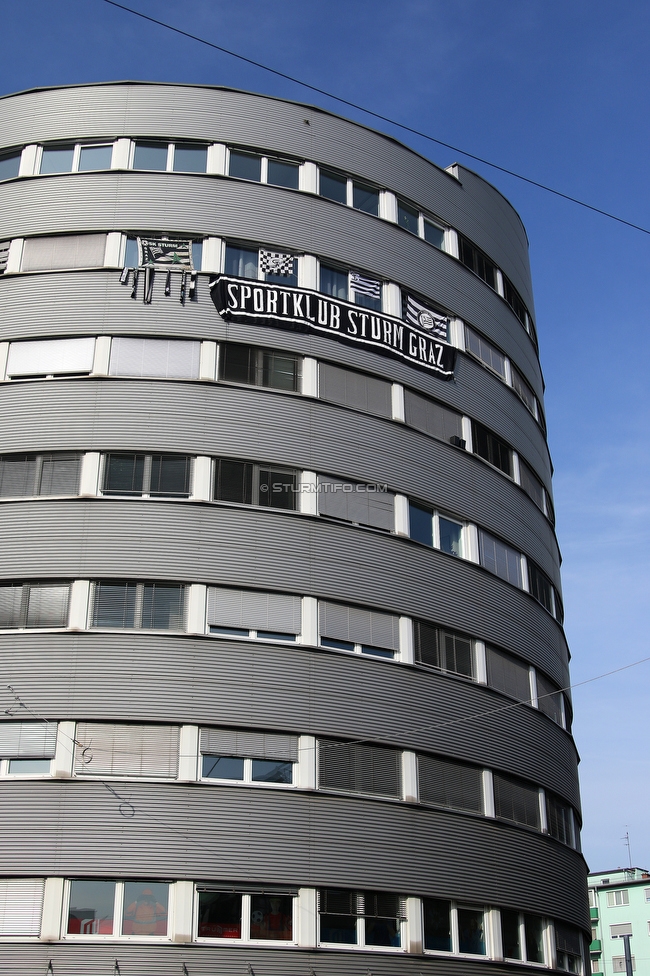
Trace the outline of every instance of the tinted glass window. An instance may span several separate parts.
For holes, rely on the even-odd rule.
[[[205,173],[207,166],[207,147],[181,143],[175,145],[174,149],[173,164],[174,171]]]
[[[227,892],[203,891],[199,892],[198,927],[198,937],[217,938],[241,938],[242,894]]]
[[[167,586],[163,584],[147,584],[143,587],[142,612],[142,627],[148,629],[181,629],[183,624],[183,589],[179,586]]]
[[[141,494],[143,490],[143,480],[145,456],[133,454],[109,454],[106,458],[103,492],[109,494]]]
[[[252,500],[252,479],[253,465],[247,462],[225,459],[220,459],[216,462],[215,479],[215,499],[223,501],[251,504]]]
[[[461,549],[462,526],[457,523],[439,516],[440,549],[449,554],[456,556],[462,556]]]
[[[291,391],[298,390],[299,368],[299,360],[297,356],[280,352],[262,350],[261,378],[257,380],[262,386]]]
[[[136,142],[134,153],[133,168],[143,170],[153,170],[162,171],[166,170],[168,149],[167,144],[158,142]]]
[[[124,883],[124,910],[122,926],[122,934],[138,936],[165,936],[167,932],[168,906],[168,898],[169,886],[165,884],[146,882],[128,882]]]
[[[222,379],[233,382],[253,384],[254,380],[255,349],[245,345],[226,344],[222,347],[220,360],[221,364],[220,370]]]
[[[253,154],[243,153],[231,150],[229,164],[229,176],[236,177],[242,179],[259,182],[261,179],[261,156]]]
[[[262,467],[259,470],[259,496],[258,505],[263,506],[292,510],[296,508],[297,491],[296,487],[297,477],[295,472]]]
[[[225,274],[254,279],[258,279],[258,266],[259,254],[258,250],[254,250],[241,248],[231,245],[226,245],[225,266]]]
[[[425,219],[424,222],[424,236],[425,240],[440,249],[443,247],[444,237],[444,230]]]
[[[429,546],[433,546],[433,522],[432,515],[430,511],[412,503],[409,506],[409,532],[410,538]]]
[[[44,147],[42,153],[42,157],[40,169],[41,174],[70,172],[72,168],[74,150],[74,146],[57,146],[53,147]]]
[[[370,214],[377,216],[379,212],[379,191],[371,187],[365,186],[361,184],[354,183],[353,188],[353,207]]]
[[[67,929],[67,934],[94,935],[113,935],[113,930],[115,891],[115,883],[106,881],[71,881],[71,887]]]
[[[520,933],[519,924],[519,913],[512,911],[501,910],[500,914],[501,918],[501,926],[503,953],[505,959],[521,959]]]
[[[190,470],[191,465],[189,457],[178,455],[153,455],[151,461],[150,494],[163,496],[182,497],[189,495]]]
[[[291,941],[292,937],[292,918],[293,898],[289,896],[273,896],[252,894],[251,899],[251,922],[250,929],[251,939]]]
[[[202,776],[208,778],[213,778],[237,780],[243,780],[244,772],[244,759],[237,757],[229,757],[209,755],[204,755],[202,762]]]
[[[348,274],[321,264],[320,273],[320,291],[327,295],[344,300],[348,299]]]
[[[424,947],[431,950],[448,951],[452,950],[450,915],[450,902],[442,900],[424,898],[423,902],[424,914]]]
[[[82,146],[80,150],[79,167],[79,171],[83,171],[109,169],[111,165],[112,153],[113,145],[106,145],[102,146]]]
[[[294,189],[298,189],[299,183],[299,168],[298,164],[272,159],[268,159],[268,183],[275,185]]]
[[[463,953],[477,954],[484,955],[486,951],[484,927],[484,917],[483,912],[469,909],[458,908],[459,951]]]
[[[401,227],[412,233],[417,235],[419,230],[419,215],[418,211],[403,202],[398,200],[398,222]]]
[[[292,775],[293,765],[291,762],[271,760],[252,759],[252,780],[256,782],[262,782],[288,784],[292,782]]]
[[[10,179],[17,176],[19,171],[21,156],[21,152],[13,152],[11,153],[5,153],[0,155],[0,180]]]
[[[347,179],[333,172],[321,169],[319,176],[319,192],[322,196],[339,203],[345,204],[347,199]]]

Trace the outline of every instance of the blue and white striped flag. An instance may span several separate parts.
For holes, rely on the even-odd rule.
[[[407,295],[405,314],[406,321],[416,328],[421,329],[442,339],[448,342],[448,334],[449,318],[434,312],[419,302],[410,295]]]
[[[356,272],[350,272],[350,290],[357,294],[361,294],[376,300],[381,299],[381,283],[377,280],[366,278]]]

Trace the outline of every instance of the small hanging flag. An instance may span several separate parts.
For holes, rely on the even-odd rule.
[[[196,301],[197,299],[196,293],[197,277],[197,271],[192,271],[190,275],[190,280],[188,296],[190,301]]]
[[[294,255],[280,252],[271,252],[261,248],[259,252],[260,268],[264,274],[270,274],[280,276],[291,276],[294,272]]]
[[[148,239],[138,237],[138,242],[140,266],[150,265],[159,269],[189,270],[193,269],[191,250],[192,240],[172,240],[160,238]]]
[[[350,272],[350,289],[356,294],[361,294],[373,299],[379,300],[381,297],[381,283],[377,280],[366,278],[356,272]]]
[[[152,301],[154,278],[155,273],[153,267],[147,266],[144,270],[145,277],[144,278],[144,286],[143,303],[151,305]]]
[[[131,269],[126,266],[122,271],[120,277],[120,284],[127,285],[128,283],[129,276]]]
[[[449,318],[434,312],[419,302],[410,295],[407,295],[405,314],[405,318],[408,323],[417,328],[422,329],[446,341],[448,340],[448,332]]]
[[[133,273],[133,285],[130,298],[136,299],[137,295],[137,291],[139,275],[139,270],[134,268]]]
[[[180,292],[180,302],[183,306],[185,304],[186,292],[187,276],[187,272],[183,271],[181,279]]]
[[[167,297],[169,297],[171,293],[171,271],[168,270],[166,276],[164,294]]]

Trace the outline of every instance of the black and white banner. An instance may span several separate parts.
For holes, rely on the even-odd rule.
[[[453,378],[456,350],[436,337],[401,320],[312,291],[222,275],[211,282],[211,294],[218,313],[225,319],[235,322],[325,334],[344,342],[362,345],[448,379]]]
[[[448,336],[449,319],[439,314],[434,312],[429,308],[418,301],[411,295],[407,295],[405,314],[406,321],[418,328],[429,331],[433,335],[446,340]]]
[[[162,270],[193,271],[192,258],[192,240],[186,240],[146,239],[138,237],[139,263],[141,267],[147,266]]]

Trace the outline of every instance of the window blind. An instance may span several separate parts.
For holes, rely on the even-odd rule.
[[[414,393],[406,388],[405,393],[405,416],[407,425],[415,428],[438,438],[448,441],[454,436],[462,438],[462,423],[460,414],[432,400],[427,399]]]
[[[26,627],[49,627],[64,626],[66,622],[69,591],[69,585],[31,585],[29,589],[29,598],[26,621]]]
[[[366,891],[355,891],[343,889],[319,889],[318,894],[318,910],[320,914],[390,918],[406,918],[406,899],[402,896],[390,893]]]
[[[383,380],[326,363],[319,363],[319,397],[328,401],[352,407],[373,415],[390,418],[392,414],[391,391],[391,384]]]
[[[549,835],[569,846],[573,846],[573,815],[571,807],[554,795],[546,793],[546,808]]]
[[[527,464],[520,457],[519,462],[521,487],[543,513],[545,509],[544,501],[545,490],[539,478],[535,475]]]
[[[23,589],[22,584],[16,585],[4,585],[0,586],[0,628],[8,628],[20,626]]]
[[[557,949],[579,955],[581,954],[581,939],[580,932],[572,927],[558,922],[554,922],[555,934],[555,940]],[[611,935],[620,935],[627,934],[632,935],[631,923],[624,923],[619,927],[626,930],[619,933],[612,931]],[[620,928],[616,925],[611,925],[610,929],[615,929]]]
[[[452,809],[471,811],[483,813],[482,785],[482,775],[480,769],[460,763],[429,756],[419,755],[418,761],[419,798],[422,802],[435,804]]]
[[[374,485],[369,486],[347,481],[333,477],[320,475],[318,479],[319,514],[325,515],[364,525],[368,525],[390,531],[394,529],[394,495],[386,491],[377,491]]]
[[[176,778],[178,770],[179,728],[175,726],[151,725],[152,726],[120,724],[79,722],[76,729],[75,774],[106,776],[143,776]]]
[[[110,375],[142,377],[178,378],[197,378],[199,373],[200,343],[196,341],[116,337],[112,339],[109,371]]]
[[[0,881],[0,936],[40,936],[42,910],[44,891],[44,879],[8,879]]]
[[[10,246],[11,242],[9,241],[0,242],[0,274],[4,273],[7,267]]]
[[[294,762],[298,761],[298,737],[294,735],[230,729],[200,729],[200,753],[222,756],[279,760]]]
[[[210,587],[208,593],[208,625],[293,634],[301,634],[301,600],[299,596],[284,594],[215,587]]]
[[[521,588],[522,584],[521,561],[520,554],[512,548],[479,528],[479,552],[480,564],[489,571],[503,579]]]
[[[21,271],[34,271],[79,268],[95,268],[104,266],[106,234],[85,234],[83,235],[65,235],[61,236],[28,238],[24,241]]]
[[[562,694],[558,689],[556,685],[537,671],[536,677],[537,683],[538,706],[540,711],[552,718],[557,724],[562,725]]]
[[[329,788],[354,793],[382,795],[397,798],[401,797],[401,753],[393,749],[361,743],[349,743],[332,740],[322,739],[318,742],[319,772],[319,785],[324,788]]]
[[[0,497],[17,497],[35,494],[35,483],[37,460],[36,455],[8,455],[0,459]]]
[[[467,350],[497,373],[504,379],[506,374],[505,367],[505,356],[501,353],[490,343],[467,326],[465,328],[465,337]]]
[[[37,340],[11,342],[7,364],[7,375],[12,378],[23,376],[41,376],[54,374],[79,373],[89,373],[92,369],[93,363],[95,338],[81,338]]]
[[[530,686],[529,669],[526,664],[505,653],[491,647],[486,647],[488,682],[489,686],[506,694],[520,701],[530,701]]]
[[[78,493],[80,472],[81,458],[80,454],[53,454],[43,456],[40,483],[36,493],[40,495],[65,495]]]
[[[397,616],[367,609],[323,601],[319,601],[319,624],[321,636],[333,639],[396,651],[399,650],[399,620]]]
[[[496,816],[515,823],[532,827],[538,830],[541,828],[539,802],[539,792],[537,788],[528,785],[518,780],[496,774],[493,779],[494,783],[495,808]]]
[[[48,724],[41,722],[5,722],[0,722],[0,758],[12,759],[19,758],[50,759],[54,757],[57,737],[57,725],[52,723]]]

